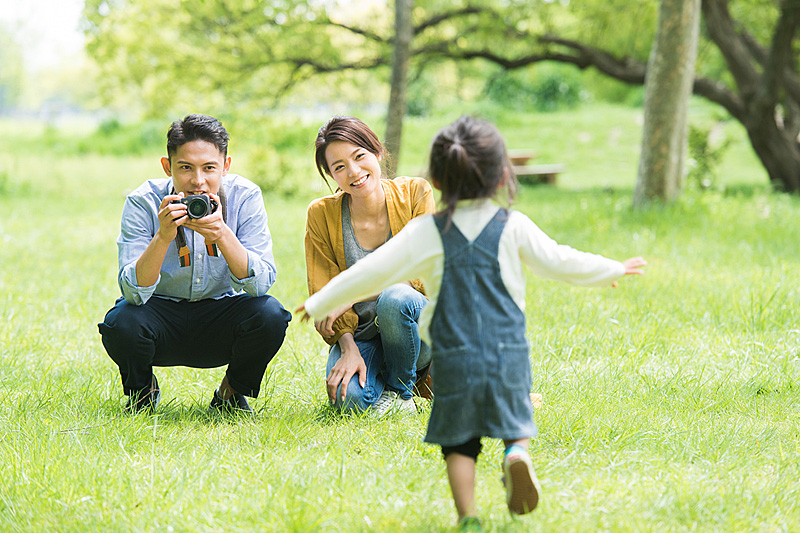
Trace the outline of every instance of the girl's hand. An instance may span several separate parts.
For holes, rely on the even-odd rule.
[[[647,265],[646,260],[641,257],[633,257],[635,258],[630,258],[622,262],[625,268],[625,272],[624,275],[642,275],[643,273],[642,268]],[[618,283],[616,281],[612,283],[612,287],[617,287]]]
[[[315,322],[315,327],[322,337],[332,337],[335,333],[332,326],[339,317],[352,307],[352,304],[346,304],[336,308],[332,311],[323,319]]]
[[[294,310],[294,314],[299,316],[301,322],[306,322],[311,319],[310,315],[306,312],[304,304],[303,304]]]

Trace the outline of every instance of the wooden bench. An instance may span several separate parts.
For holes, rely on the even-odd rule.
[[[565,167],[563,164],[550,164],[528,165],[529,161],[537,157],[536,151],[528,150],[509,150],[508,154],[516,175],[520,183],[537,184],[541,183],[548,184],[556,184],[556,179],[558,174],[564,171]]]
[[[539,165],[514,166],[514,170],[520,183],[524,183],[535,184],[542,183],[551,185],[556,183],[556,179],[558,174],[564,171],[565,167],[563,164],[543,164]]]

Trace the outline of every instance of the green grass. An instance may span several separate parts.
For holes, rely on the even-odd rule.
[[[516,205],[559,242],[617,258],[643,254],[650,262],[645,276],[623,280],[618,289],[582,289],[529,277],[527,300],[528,334],[532,346],[533,390],[543,394],[545,406],[535,414],[540,434],[531,445],[544,493],[541,507],[530,516],[510,518],[499,479],[502,446],[488,439],[478,466],[477,503],[487,531],[792,531],[800,528],[800,354],[798,266],[800,199],[768,193],[763,172],[742,143],[730,149],[722,163],[724,191],[689,192],[675,205],[636,212],[629,210],[637,160],[636,109],[599,106],[595,109],[523,117],[501,124],[512,148],[536,147],[541,158],[569,165],[557,188],[524,187]],[[157,157],[70,156],[14,152],[6,137],[1,161],[9,177],[0,195],[0,467],[0,531],[158,530],[163,531],[449,531],[455,515],[438,448],[422,443],[428,407],[412,419],[376,422],[366,418],[333,416],[325,407],[323,344],[310,326],[292,322],[284,345],[268,371],[255,420],[211,417],[205,408],[223,370],[156,369],[164,398],[155,416],[120,416],[123,398],[117,370],[105,354],[96,326],[117,296],[115,241],[124,194],[144,179],[160,175]],[[306,204],[319,192],[309,189],[289,198],[265,194],[280,276],[271,293],[292,309],[302,302],[306,293],[302,242]],[[401,168],[413,169],[423,158],[432,131],[451,117],[411,122]],[[592,139],[578,145],[570,128],[528,131],[524,124],[557,121],[583,126]],[[619,152],[609,151],[606,132],[616,124],[629,124],[619,137]]]

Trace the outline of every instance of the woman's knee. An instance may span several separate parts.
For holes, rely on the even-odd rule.
[[[415,314],[419,309],[423,308],[427,300],[422,294],[407,284],[395,284],[382,291],[377,300],[376,310],[380,321],[380,316],[403,315],[409,316]]]
[[[341,385],[337,388],[335,401],[333,403],[334,407],[344,413],[360,413],[366,411],[375,401],[367,391],[358,382],[357,375],[348,383],[346,398],[342,401],[341,397]]]

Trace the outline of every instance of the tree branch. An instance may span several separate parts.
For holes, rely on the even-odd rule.
[[[762,83],[758,91],[756,101],[759,112],[773,112],[774,108],[778,101],[779,92],[783,85],[784,72],[789,65],[792,58],[792,44],[797,27],[800,22],[800,8],[788,1],[781,10],[781,15],[775,30],[767,61],[764,70]]]
[[[753,97],[758,89],[760,75],[751,62],[755,59],[752,55],[745,38],[736,32],[734,22],[728,10],[728,0],[702,0],[701,8],[709,35],[721,52],[730,71],[733,76],[740,94],[746,99]]]
[[[432,47],[424,50],[428,53],[436,53],[451,59],[483,59],[494,63],[508,70],[522,68],[538,62],[549,61],[571,64],[581,69],[593,67],[610,77],[634,85],[644,85],[647,65],[628,57],[618,58],[605,51],[587,46],[577,42],[550,35],[538,38],[540,42],[562,46],[574,52],[573,54],[566,53],[548,52],[513,58],[507,58],[488,50],[460,50],[447,45],[436,48]],[[696,77],[693,84],[693,93],[708,99],[722,106],[735,117],[740,120],[744,117],[744,105],[738,95],[723,83],[708,78]]]
[[[490,13],[496,16],[496,12],[490,9],[471,6],[466,7],[441,13],[433,16],[426,20],[414,26],[414,33],[415,35],[420,33],[431,27],[435,26],[445,21],[458,17],[471,14],[476,14],[484,12]]]
[[[355,34],[360,35],[367,38],[371,40],[382,44],[391,43],[393,40],[393,38],[386,38],[381,36],[377,34],[364,29],[355,27],[329,20],[329,24],[333,26],[341,28],[349,31]]]

